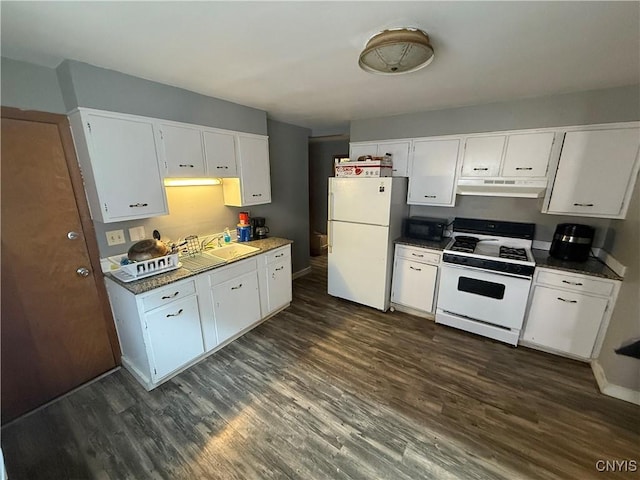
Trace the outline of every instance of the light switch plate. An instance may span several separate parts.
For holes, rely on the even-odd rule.
[[[129,234],[131,241],[137,241],[142,240],[146,238],[146,234],[144,226],[137,226],[139,227],[135,227],[129,228]]]
[[[113,231],[107,231],[106,233],[107,243],[110,247],[111,246],[117,245],[125,243],[124,232],[123,230],[115,230]]]

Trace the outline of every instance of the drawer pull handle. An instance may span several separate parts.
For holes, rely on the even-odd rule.
[[[190,164],[179,164],[179,167],[184,168],[194,168],[194,165]]]
[[[437,198],[437,196],[435,195],[424,195],[424,198]]]
[[[574,203],[574,206],[588,207],[592,207],[595,205],[591,203]]]
[[[275,268],[275,271],[279,271],[284,269],[284,266],[282,266],[278,268]]]
[[[489,169],[486,167],[476,167],[472,169],[475,171],[486,171]]]
[[[410,266],[410,269],[417,271],[421,271],[421,270],[420,268],[416,268],[412,266]]]
[[[231,291],[232,290],[240,289],[243,285],[241,282],[240,284],[234,287],[231,287]]]
[[[423,258],[424,256],[425,255],[421,254],[412,253],[412,256],[417,256],[415,257]]]
[[[279,253],[281,254],[277,254],[276,253],[275,258],[278,258],[284,256],[284,253]]]
[[[166,316],[167,318],[171,317],[175,317],[181,315],[183,313],[183,309],[180,309],[177,313],[173,314],[167,314]]]
[[[218,166],[215,168],[220,169],[227,169],[230,167],[226,166]]]
[[[578,286],[582,286],[583,284],[584,283],[576,282],[571,282],[566,280],[562,280],[562,282],[571,285]]]
[[[148,205],[148,203],[137,203],[135,204],[130,204],[129,207],[132,208],[147,207]]]
[[[529,171],[534,169],[531,167],[516,167],[515,170],[525,170]]]
[[[173,298],[179,295],[179,291],[176,291],[175,293],[171,295],[163,296],[161,298],[162,300],[167,299]]]
[[[559,297],[557,297],[557,299],[562,301],[564,302],[571,303],[575,303],[573,304],[577,303],[577,300],[569,300]]]
[[[253,197],[260,197],[262,196],[261,192],[260,194],[252,194]]]

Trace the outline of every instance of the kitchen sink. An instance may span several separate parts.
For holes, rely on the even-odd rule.
[[[216,248],[212,250],[203,252],[203,254],[209,256],[220,259],[224,261],[228,261],[245,255],[259,251],[260,249],[252,246],[239,244],[234,244]]]

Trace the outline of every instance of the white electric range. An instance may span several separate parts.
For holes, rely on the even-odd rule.
[[[453,238],[444,250],[436,314],[436,322],[512,344],[517,345],[523,322],[535,265],[531,250],[536,224],[527,223],[455,218],[453,230]]]

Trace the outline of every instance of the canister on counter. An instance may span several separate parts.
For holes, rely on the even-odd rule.
[[[237,241],[240,242],[245,242],[250,240],[251,233],[251,229],[250,225],[241,224],[237,224]]]

